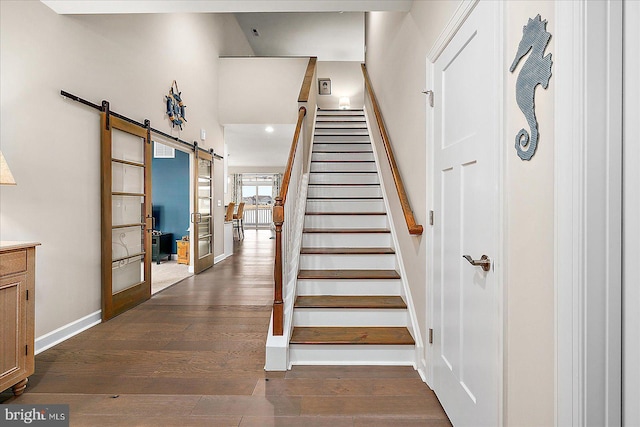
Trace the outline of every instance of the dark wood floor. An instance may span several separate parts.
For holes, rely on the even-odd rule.
[[[145,303],[108,322],[97,326],[36,356],[36,370],[23,397],[7,399],[4,403],[41,404],[65,403],[70,405],[72,426],[309,426],[451,426],[434,394],[411,367],[295,367],[289,372],[264,372],[265,338],[271,309],[273,245],[269,232],[246,231],[245,240],[236,247],[236,255],[218,264],[204,274],[189,278],[161,292]],[[9,397],[5,392],[0,401]]]

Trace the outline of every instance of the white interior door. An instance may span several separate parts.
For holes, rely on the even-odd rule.
[[[455,426],[499,426],[500,326],[499,283],[493,266],[499,250],[499,182],[500,106],[502,75],[500,64],[500,12],[498,2],[480,2],[472,12],[432,67],[433,85],[435,96],[434,113],[434,206],[435,216],[433,250],[434,287],[433,292],[433,380],[434,390]],[[488,271],[465,260],[464,254],[478,260],[485,254],[492,264]]]

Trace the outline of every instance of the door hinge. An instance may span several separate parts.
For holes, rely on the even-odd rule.
[[[27,288],[26,293],[26,299],[28,302],[29,298],[29,291]]]
[[[430,225],[434,226],[434,212],[435,211],[431,210],[429,212],[429,219]]]
[[[425,90],[421,92],[429,97],[428,98],[428,99],[430,107],[433,107],[434,105],[434,92],[431,90]]]
[[[28,356],[29,354],[29,352],[28,345],[25,345],[25,355]]]
[[[433,330],[431,327],[429,330],[429,343],[432,344],[433,342]]]

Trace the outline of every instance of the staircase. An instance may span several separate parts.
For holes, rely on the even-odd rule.
[[[289,359],[291,364],[372,364],[413,365],[415,361],[415,343],[408,328],[410,319],[405,301],[388,218],[363,110],[319,110],[317,114],[297,284],[297,296],[294,307]]]

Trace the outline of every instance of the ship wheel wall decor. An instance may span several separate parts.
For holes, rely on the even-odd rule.
[[[187,121],[185,117],[185,106],[182,100],[181,93],[178,89],[178,86],[176,80],[174,80],[167,95],[165,96],[166,104],[166,112],[173,127],[178,126],[182,131],[182,125]]]

